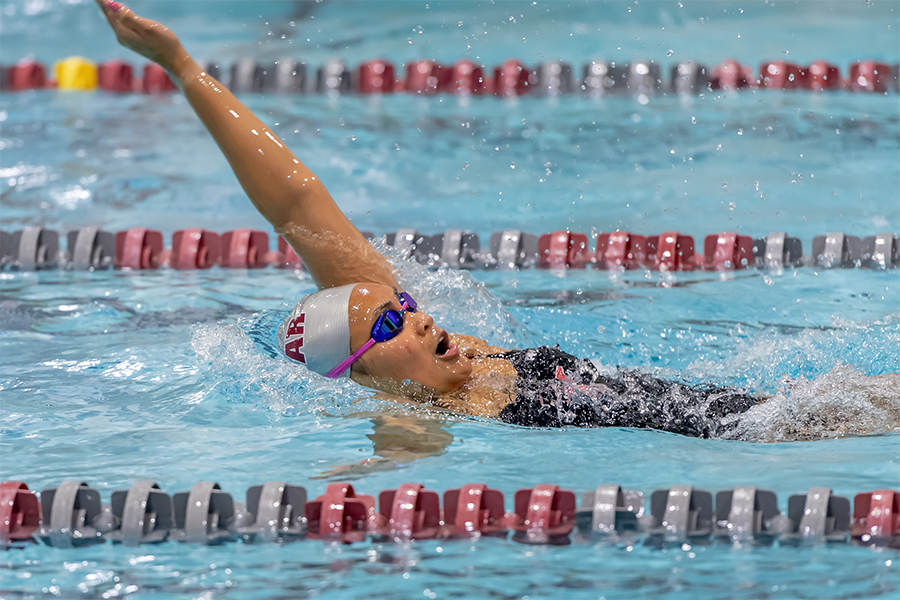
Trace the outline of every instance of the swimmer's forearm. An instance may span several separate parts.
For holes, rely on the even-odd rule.
[[[195,61],[185,54],[174,67],[173,73],[189,102],[219,146],[254,205],[277,229],[292,221],[305,220],[298,210],[298,203],[314,203],[324,205],[315,207],[322,217],[347,221],[336,207],[328,211],[333,201],[325,188],[315,176],[260,119],[214,78],[202,71]]]

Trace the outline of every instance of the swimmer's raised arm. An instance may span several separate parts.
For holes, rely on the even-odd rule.
[[[370,282],[399,288],[391,266],[370,244],[340,210],[320,180],[301,162],[273,132],[214,78],[203,72],[183,47],[174,32],[157,22],[137,16],[134,12],[119,3],[97,0],[122,45],[161,65],[179,86],[198,115],[221,149],[245,191],[257,209],[294,248],[319,286],[323,289],[351,283]]]

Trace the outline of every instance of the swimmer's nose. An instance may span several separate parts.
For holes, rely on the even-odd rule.
[[[421,312],[415,313],[416,317],[414,324],[415,330],[418,335],[423,336],[428,332],[428,330],[434,326],[433,318],[429,315]]]

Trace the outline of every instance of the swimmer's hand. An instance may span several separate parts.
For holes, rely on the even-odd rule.
[[[334,478],[351,480],[360,478],[371,473],[388,471],[405,468],[406,464],[395,460],[378,457],[361,460],[358,464],[344,465],[336,465],[316,476],[311,477],[311,479],[330,479]]]
[[[113,1],[95,0],[103,12],[115,33],[120,44],[155,62],[179,79],[178,66],[190,58],[175,33],[158,22],[138,16],[133,11],[121,4]]]

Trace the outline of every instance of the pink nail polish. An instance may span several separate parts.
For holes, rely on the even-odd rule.
[[[110,9],[116,12],[117,12],[121,9],[123,5],[113,0],[108,0],[107,5]]]

